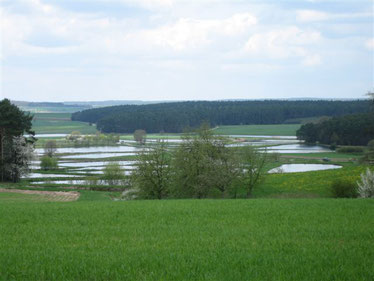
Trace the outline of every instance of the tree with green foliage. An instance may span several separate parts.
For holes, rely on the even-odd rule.
[[[51,157],[47,155],[45,155],[39,160],[41,160],[40,165],[41,170],[46,170],[44,171],[53,170],[57,170],[58,168],[58,162],[57,158]]]
[[[110,185],[119,185],[124,181],[125,177],[124,172],[119,163],[115,162],[109,162],[105,167],[103,171],[103,174],[101,178],[103,181]]]
[[[251,197],[253,190],[260,182],[263,178],[265,174],[265,166],[268,161],[268,155],[266,150],[262,151],[249,146],[241,147],[239,151],[241,158],[241,162],[240,173],[241,181],[245,188],[246,192],[246,197],[249,198]]]
[[[137,143],[141,144],[145,144],[146,140],[146,131],[144,130],[137,129],[139,130],[135,130],[134,135],[134,139]]]
[[[163,140],[158,140],[155,146],[150,149],[140,151],[137,158],[137,168],[133,172],[130,179],[132,188],[138,191],[138,197],[146,199],[161,199],[167,197],[170,191],[171,177],[171,169],[170,156],[167,151],[166,142]]]
[[[20,110],[17,106],[13,105],[8,99],[5,99],[0,102],[0,181],[19,181],[20,173],[11,170],[17,169],[22,170],[28,163],[26,153],[17,153],[25,149],[30,150],[29,144],[33,143],[35,140],[33,131],[31,130],[32,126],[32,120],[33,116]],[[28,139],[22,136],[28,134],[32,137]],[[26,158],[18,162],[20,156]],[[24,138],[24,141],[19,140],[19,138]],[[16,157],[18,160],[15,162]]]
[[[225,139],[214,135],[207,124],[203,124],[194,134],[187,134],[183,137],[183,141],[176,151],[173,163],[174,173],[173,193],[176,197],[193,198],[206,198],[210,193],[219,192],[222,197],[226,195],[237,174],[237,167],[235,161],[233,161],[233,155],[225,145]]]

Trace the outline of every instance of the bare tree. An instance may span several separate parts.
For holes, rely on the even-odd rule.
[[[53,157],[57,150],[57,145],[55,140],[51,140],[47,142],[46,143],[44,147],[45,156],[46,155],[50,157]]]

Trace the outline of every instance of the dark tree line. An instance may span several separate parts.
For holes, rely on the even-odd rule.
[[[197,128],[204,121],[209,121],[211,126],[224,125],[257,124],[280,124],[285,122],[290,119],[320,116],[338,116],[355,113],[360,113],[369,111],[369,101],[365,100],[347,101],[328,101],[324,100],[308,101],[291,101],[268,100],[264,101],[197,101],[166,103],[142,105],[124,105],[85,110],[72,114],[72,120],[96,123],[98,128],[104,132],[125,133],[131,133],[138,129],[145,129],[148,133],[169,132],[181,132],[187,127]]]
[[[20,110],[17,106],[13,105],[8,99],[0,100],[0,182],[7,181],[13,181],[15,182],[19,180],[21,175],[27,170],[32,151],[30,144],[34,142],[34,133],[32,130],[32,120],[33,116]],[[31,135],[31,139],[26,139],[22,134],[27,134]]]
[[[374,139],[374,113],[363,113],[361,114],[353,114],[329,119],[319,123],[309,123],[301,126],[301,127],[297,132],[298,139],[304,140],[309,143],[314,143],[318,142],[322,144],[337,145],[367,145],[370,140]]]

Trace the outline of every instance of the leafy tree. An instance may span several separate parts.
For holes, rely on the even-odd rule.
[[[163,140],[159,140],[153,149],[140,151],[137,158],[137,169],[134,170],[131,176],[131,184],[134,189],[138,191],[139,198],[150,199],[161,199],[167,197],[170,190],[171,169],[170,156],[167,151],[166,142]]]
[[[125,178],[124,172],[119,163],[113,162],[109,162],[105,167],[103,171],[103,174],[102,179],[110,185],[120,185]]]
[[[44,146],[44,150],[45,154],[46,155],[50,157],[53,157],[57,150],[57,145],[55,140],[49,140],[49,142],[48,140]]]
[[[358,192],[360,197],[367,198],[374,198],[374,171],[370,171],[369,167],[366,172],[361,174],[361,181],[356,183],[358,184]]]
[[[183,137],[183,141],[176,151],[173,163],[173,167],[175,171],[174,176],[174,192],[175,196],[189,198],[193,197],[198,198],[202,198],[206,197],[212,192],[216,191],[220,192],[223,197],[228,190],[235,179],[237,169],[231,153],[225,145],[225,139],[213,135],[207,124],[203,124],[196,134],[188,134]]]
[[[58,169],[58,160],[56,158],[46,155],[42,157],[41,160],[40,166],[41,170],[54,170]]]
[[[134,140],[140,144],[145,144],[146,138],[146,132],[145,130],[141,130],[139,129],[134,132]]]
[[[267,151],[261,151],[249,146],[245,146],[247,147],[240,148],[241,162],[240,172],[241,174],[241,181],[245,187],[246,193],[247,198],[251,197],[253,190],[260,182],[263,178],[265,174],[265,166],[268,161],[268,156]]]
[[[32,120],[33,116],[20,110],[17,106],[13,105],[8,99],[5,99],[0,102],[0,180],[3,181],[9,180],[18,181],[20,173],[18,171],[23,170],[22,165],[26,165],[27,161],[21,161],[18,157],[23,157],[27,160],[28,155],[20,151],[27,146],[27,144],[35,142],[34,133],[31,129],[32,127]],[[24,133],[31,135],[30,140],[23,137]],[[19,137],[24,138],[24,142],[19,139]],[[17,160],[14,159],[16,153],[17,155]],[[14,169],[14,171],[10,170]]]
[[[35,157],[31,143],[28,143],[23,136],[14,136],[12,142],[11,149],[10,153],[11,157],[8,162],[6,161],[5,169],[8,179],[12,180],[13,182],[17,182],[22,176],[26,175],[29,171],[29,164]]]

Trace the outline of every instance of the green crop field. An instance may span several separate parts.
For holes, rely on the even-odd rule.
[[[225,126],[221,126],[215,129],[214,128],[214,133],[218,134],[229,135],[240,135],[244,134],[253,135],[268,135],[291,136],[296,136],[296,131],[300,128],[301,124],[278,124],[276,125],[247,125]]]
[[[129,201],[125,202],[95,201],[84,199],[74,202],[43,202],[10,200],[2,195],[0,199],[0,280],[217,280],[373,280],[372,262],[374,258],[374,225],[373,221],[374,201],[361,199],[306,199],[200,200]]]
[[[33,126],[33,130],[38,134],[44,134],[65,133],[69,134],[73,131],[79,131],[84,134],[93,134],[97,131],[95,126],[89,126],[89,124],[84,122],[74,121],[70,120],[71,113],[36,113],[34,115]]]

